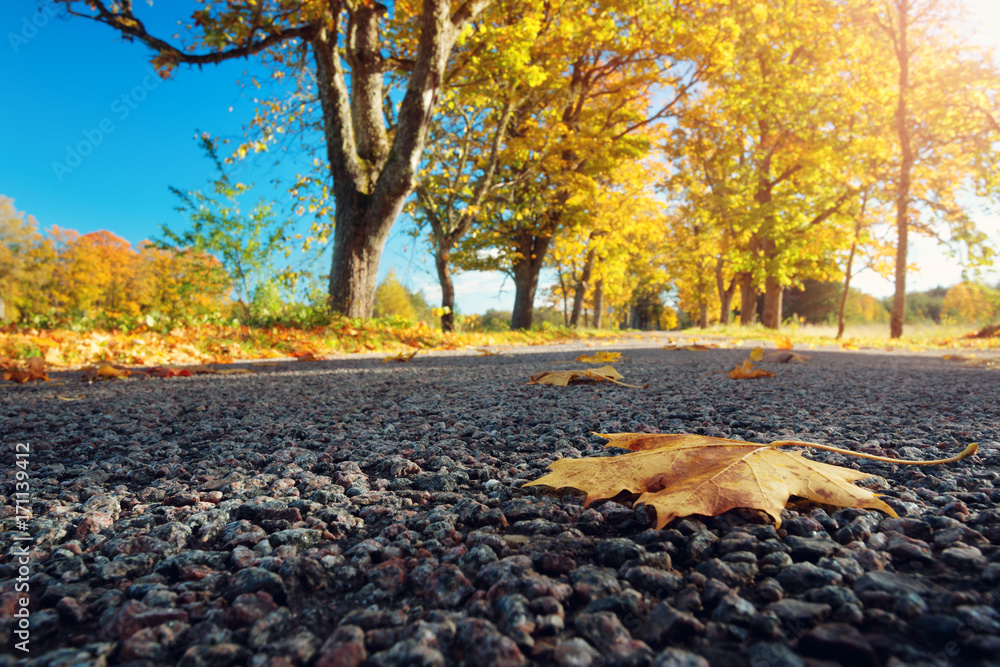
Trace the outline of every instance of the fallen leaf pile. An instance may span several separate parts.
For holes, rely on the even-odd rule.
[[[634,388],[642,388],[649,385],[638,386],[626,384],[620,381],[625,378],[611,366],[604,366],[596,369],[585,369],[579,370],[542,372],[531,376],[527,384],[534,384],[560,386],[567,386],[571,384],[581,384],[599,382],[608,382]]]
[[[793,495],[818,503],[843,507],[878,509],[895,517],[895,511],[872,492],[851,483],[874,476],[866,473],[806,459],[801,451],[788,451],[780,448],[788,445],[818,448],[859,457],[899,463],[927,465],[953,462],[974,454],[978,446],[973,442],[961,455],[937,461],[907,461],[862,454],[818,444],[795,441],[778,441],[766,445],[696,435],[619,433],[600,435],[609,441],[606,446],[633,450],[621,456],[557,460],[549,466],[550,473],[524,486],[544,485],[556,488],[572,487],[586,492],[585,508],[595,501],[613,498],[623,491],[640,495],[633,505],[646,504],[655,508],[658,530],[675,518],[696,514],[714,516],[735,508],[749,508],[763,510],[780,526],[780,513]]]

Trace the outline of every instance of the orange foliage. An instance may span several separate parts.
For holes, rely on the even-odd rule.
[[[226,308],[230,281],[218,260],[203,252],[185,249],[162,249],[145,240],[135,249],[125,239],[105,230],[84,234],[54,226],[47,232],[48,238],[36,248],[31,260],[45,277],[43,284],[21,298],[18,309],[22,317],[41,316],[53,323],[71,323],[82,319],[114,325],[151,315],[156,320],[180,321],[218,313]]]

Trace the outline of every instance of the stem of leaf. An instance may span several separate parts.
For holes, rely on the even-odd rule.
[[[897,459],[862,453],[821,444],[799,441],[776,441],[770,444],[775,447],[790,445],[806,447],[825,450],[851,456],[898,464],[915,465],[932,465],[950,463],[962,460],[976,453],[978,449],[978,443],[972,443],[966,447],[964,451],[959,454],[949,458],[933,460],[915,460]]]

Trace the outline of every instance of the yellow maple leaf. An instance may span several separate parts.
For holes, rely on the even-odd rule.
[[[748,357],[752,361],[757,362],[761,361],[764,355],[764,351],[763,347],[758,346],[753,349]]]
[[[414,350],[410,352],[400,352],[394,355],[388,356],[382,359],[382,363],[387,363],[391,361],[402,362],[409,362],[416,356],[419,350]]]
[[[612,367],[608,365],[595,369],[588,369],[565,371],[552,371],[542,372],[531,376],[527,384],[535,384],[559,386],[567,386],[571,384],[576,384],[594,382],[610,382],[624,386],[635,388],[642,388],[649,385],[638,386],[626,384],[620,381],[625,378]]]
[[[575,361],[585,363],[592,363],[596,364],[601,363],[605,364],[621,360],[621,353],[617,352],[600,352],[591,356],[581,355],[575,358]]]
[[[788,350],[793,348],[793,343],[788,335],[784,335],[786,336],[781,336],[775,339],[775,344],[777,349],[782,350]]]
[[[780,449],[788,445],[813,447],[871,459],[921,465],[953,462],[974,454],[978,446],[974,443],[958,456],[935,461],[903,461],[862,454],[818,444],[795,441],[781,441],[763,444],[684,434],[657,434],[620,433],[616,434],[597,434],[609,441],[606,446],[633,450],[620,456],[557,460],[548,466],[550,473],[523,486],[543,485],[555,488],[574,488],[586,492],[585,507],[595,501],[613,498],[623,491],[639,495],[633,505],[644,504],[652,506],[657,514],[657,528],[662,528],[673,519],[695,514],[714,516],[736,508],[759,509],[770,515],[780,527],[780,514],[792,495],[833,506],[878,509],[895,517],[895,512],[874,493],[852,483],[873,476],[867,473],[810,460],[802,456],[802,452]]]
[[[756,368],[749,357],[727,374],[732,379],[752,379],[769,377],[773,377],[774,374],[761,368]]]

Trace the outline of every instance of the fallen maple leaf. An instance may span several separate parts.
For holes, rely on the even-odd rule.
[[[32,381],[43,381],[48,382],[49,380],[46,370],[46,365],[44,359],[40,357],[33,357],[26,360],[26,369],[20,369],[16,368],[4,372],[2,378],[20,384]]]
[[[662,528],[674,518],[695,514],[715,516],[737,507],[764,510],[780,526],[780,514],[792,495],[833,506],[878,509],[894,517],[896,513],[874,493],[851,484],[873,475],[804,458],[801,451],[786,451],[779,448],[787,445],[812,447],[875,460],[924,465],[953,462],[974,454],[978,446],[974,443],[958,456],[934,461],[908,461],[863,454],[819,444],[796,441],[777,441],[766,445],[697,435],[620,433],[616,434],[597,434],[609,441],[605,446],[629,449],[632,453],[616,456],[558,460],[548,466],[550,473],[523,486],[544,485],[556,488],[572,487],[586,492],[585,508],[595,501],[613,498],[623,491],[640,495],[632,505],[645,504],[653,507],[657,515],[657,529]]]
[[[789,336],[785,335],[787,336],[782,336],[775,339],[775,345],[777,349],[782,350],[789,350],[793,348],[793,343]]]
[[[749,355],[749,360],[756,362],[761,361],[764,356],[764,352],[763,347],[755,347]]]
[[[484,348],[476,348],[479,353],[477,356],[483,357],[500,355],[502,353],[498,351],[492,351],[488,349]]]
[[[755,368],[752,359],[749,357],[727,374],[732,379],[752,379],[768,377],[773,377],[774,374],[761,368]]]
[[[132,376],[129,370],[116,367],[110,364],[103,364],[86,370],[82,378],[84,381],[91,382],[102,379],[106,380],[120,379]]]
[[[585,363],[601,363],[606,364],[612,362],[619,361],[621,358],[621,353],[617,352],[600,352],[591,356],[581,355],[575,358],[575,361]]]
[[[610,366],[604,366],[600,368],[565,371],[542,372],[531,376],[527,384],[537,384],[559,386],[567,386],[571,384],[576,384],[596,382],[610,382],[632,388],[643,388],[649,385],[638,386],[622,383],[623,376]]]
[[[319,356],[311,352],[301,352],[297,353],[293,352],[292,356],[297,358],[298,361],[303,362],[312,362],[325,360],[325,357]]]
[[[401,362],[409,362],[418,354],[419,350],[414,350],[410,352],[400,352],[394,355],[388,356],[382,359],[382,363],[387,363],[392,361]]]

